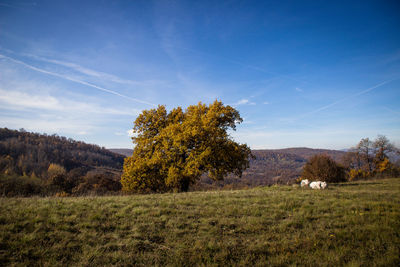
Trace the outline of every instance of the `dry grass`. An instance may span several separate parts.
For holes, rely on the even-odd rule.
[[[201,192],[105,197],[53,198],[0,198],[0,265],[25,266],[99,266],[154,265],[186,266],[197,265],[225,266],[229,265],[248,266],[285,266],[290,265],[313,266],[400,266],[400,179],[388,179],[335,185],[324,191],[316,191],[286,186],[277,186],[235,191]]]

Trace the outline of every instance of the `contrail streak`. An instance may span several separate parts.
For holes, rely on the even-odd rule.
[[[83,85],[94,88],[98,90],[112,94],[118,96],[134,101],[140,103],[152,106],[156,106],[155,104],[142,100],[125,95],[122,94],[115,91],[104,88],[91,83],[76,79],[63,75],[45,70],[28,64],[19,60],[0,54],[0,58],[5,58],[11,61],[24,66],[32,70],[46,74],[53,76],[70,81]]]
[[[222,56],[216,55],[201,51],[189,48],[177,46],[170,45],[166,45],[169,47],[176,48],[189,51],[193,53],[195,53],[205,55],[210,57],[219,58],[227,62],[244,67],[250,69],[260,72],[275,76],[275,77],[279,77],[292,80],[295,81],[305,83],[310,83],[307,81],[299,79],[286,75],[285,75],[271,71],[265,69],[257,66],[251,65],[235,60],[227,58]]]
[[[297,119],[298,119],[317,113],[321,111],[329,108],[335,105],[345,101],[351,98],[365,94],[373,90],[382,86],[395,80],[400,79],[398,78],[394,78],[396,79],[391,79],[378,84],[374,86],[359,92],[348,96],[343,98],[324,106],[310,112],[304,114],[296,118]]]

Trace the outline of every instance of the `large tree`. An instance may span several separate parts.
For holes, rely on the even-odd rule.
[[[132,138],[135,147],[132,156],[125,159],[121,183],[124,191],[155,192],[178,191],[187,191],[190,185],[195,183],[202,174],[206,173],[215,180],[222,180],[229,172],[240,176],[249,165],[250,149],[247,145],[236,143],[228,133],[229,129],[236,130],[236,124],[242,122],[239,112],[229,105],[225,106],[219,100],[207,106],[201,103],[189,106],[184,112],[180,106],[167,113],[165,106],[159,106],[155,109],[145,110],[135,120],[133,130],[136,136]]]

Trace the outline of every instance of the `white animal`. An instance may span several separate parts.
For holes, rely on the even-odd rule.
[[[313,189],[325,189],[327,187],[327,183],[325,182],[319,181],[315,181],[313,182],[312,182],[308,185]]]
[[[327,188],[328,184],[325,182],[321,182],[321,189],[323,189]]]
[[[309,181],[308,179],[304,179],[306,180],[302,180],[300,185],[302,186],[300,187],[308,186],[310,182]]]
[[[315,189],[320,189],[320,182],[319,181],[316,181],[312,182],[309,184],[310,188]]]

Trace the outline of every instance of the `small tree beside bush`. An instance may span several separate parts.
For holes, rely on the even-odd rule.
[[[400,168],[390,161],[390,155],[394,155],[396,153],[400,154],[399,149],[394,146],[384,135],[379,135],[374,141],[370,141],[369,138],[363,138],[355,148],[353,148],[343,156],[342,161],[347,170],[348,180],[352,181],[360,179],[366,179],[374,177],[397,177],[400,172]]]

